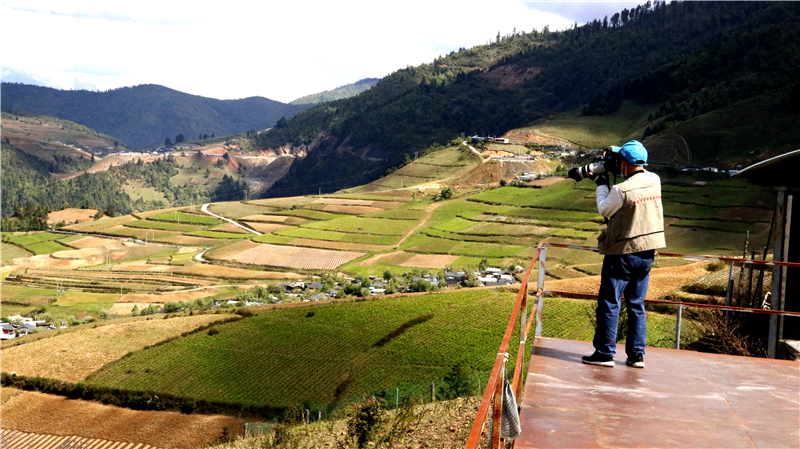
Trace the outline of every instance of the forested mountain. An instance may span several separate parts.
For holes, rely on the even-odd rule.
[[[552,114],[583,108],[583,114],[604,114],[615,111],[626,99],[653,106],[645,134],[650,135],[690,123],[694,117],[765,94],[773,96],[769,112],[778,116],[797,105],[800,95],[797,74],[800,67],[800,2],[673,2],[656,1],[562,32],[551,32],[547,29],[498,37],[495,43],[451,53],[428,64],[396,71],[357,97],[322,104],[279,123],[270,132],[258,134],[254,141],[259,148],[280,148],[307,152],[273,188],[298,193],[314,190],[313,185],[323,179],[333,187],[353,186],[373,179],[414,149],[449,141],[461,132],[498,135]]]
[[[377,78],[365,78],[354,83],[342,86],[335,89],[301,97],[289,103],[295,105],[313,105],[336,100],[352,97],[374,86],[380,80]]]
[[[2,111],[15,114],[52,116],[72,121],[120,139],[129,148],[139,148],[164,143],[165,138],[183,134],[189,139],[202,134],[226,135],[271,127],[280,117],[290,117],[309,106],[290,105],[260,97],[253,97],[236,100],[220,100],[187,94],[157,85],[143,85],[117,89],[105,92],[71,91],[14,83],[2,83]]]

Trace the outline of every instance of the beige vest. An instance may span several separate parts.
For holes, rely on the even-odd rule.
[[[633,176],[617,186],[622,194],[623,200],[623,206],[613,215],[609,219],[607,227],[598,238],[598,246],[600,254],[626,254],[666,247],[665,243],[660,179],[656,174],[646,171]]]

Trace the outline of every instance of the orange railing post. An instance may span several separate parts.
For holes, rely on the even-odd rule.
[[[481,436],[488,416],[490,406],[492,406],[493,425],[491,447],[495,449],[500,447],[500,427],[502,420],[502,411],[503,389],[505,378],[505,365],[509,343],[517,322],[517,316],[520,315],[519,324],[520,340],[519,345],[520,349],[517,356],[513,379],[512,388],[517,396],[517,404],[521,400],[522,392],[522,375],[524,368],[525,343],[530,329],[530,319],[526,316],[529,279],[535,263],[544,247],[544,243],[540,243],[534,256],[526,271],[507,327],[479,408],[468,439],[466,447],[474,449],[479,448]],[[536,309],[535,304],[531,314],[531,320]]]

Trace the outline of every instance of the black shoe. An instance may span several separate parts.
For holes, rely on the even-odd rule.
[[[614,367],[614,362],[613,357],[609,357],[600,355],[600,354],[595,353],[590,356],[582,356],[582,362],[588,364],[601,366],[608,367]]]
[[[645,366],[643,359],[643,355],[637,355],[639,356],[629,357],[626,361],[626,365],[630,367],[639,368],[644,368]]]

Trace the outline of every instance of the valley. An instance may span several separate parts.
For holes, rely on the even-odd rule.
[[[150,84],[92,92],[3,83],[0,274],[2,444],[13,441],[129,448],[355,447],[354,409],[385,403],[380,437],[362,447],[463,447],[491,374],[513,305],[523,297],[526,268],[531,266],[526,313],[530,311],[540,275],[544,283],[542,338],[591,341],[597,328],[594,300],[599,287],[604,257],[591,250],[609,222],[599,215],[594,181],[569,179],[568,170],[599,161],[604,148],[639,139],[648,150],[648,170],[660,176],[666,248],[658,251],[649,276],[646,346],[763,356],[762,321],[725,321],[744,313],[703,314],[674,303],[725,304],[728,291],[759,307],[772,308],[773,271],[669,254],[762,258],[770,263],[781,225],[775,191],[733,175],[746,166],[797,149],[800,89],[794,76],[800,59],[800,8],[789,2],[656,2],[611,17],[554,31],[548,27],[512,33],[414,65],[285,104],[260,97],[221,101]],[[260,54],[225,65],[226,82],[244,80]],[[527,365],[530,353],[517,354],[518,328],[510,329],[508,356]],[[531,260],[546,246],[543,273]],[[713,346],[731,336],[734,349]],[[618,328],[627,329],[627,313]]]

